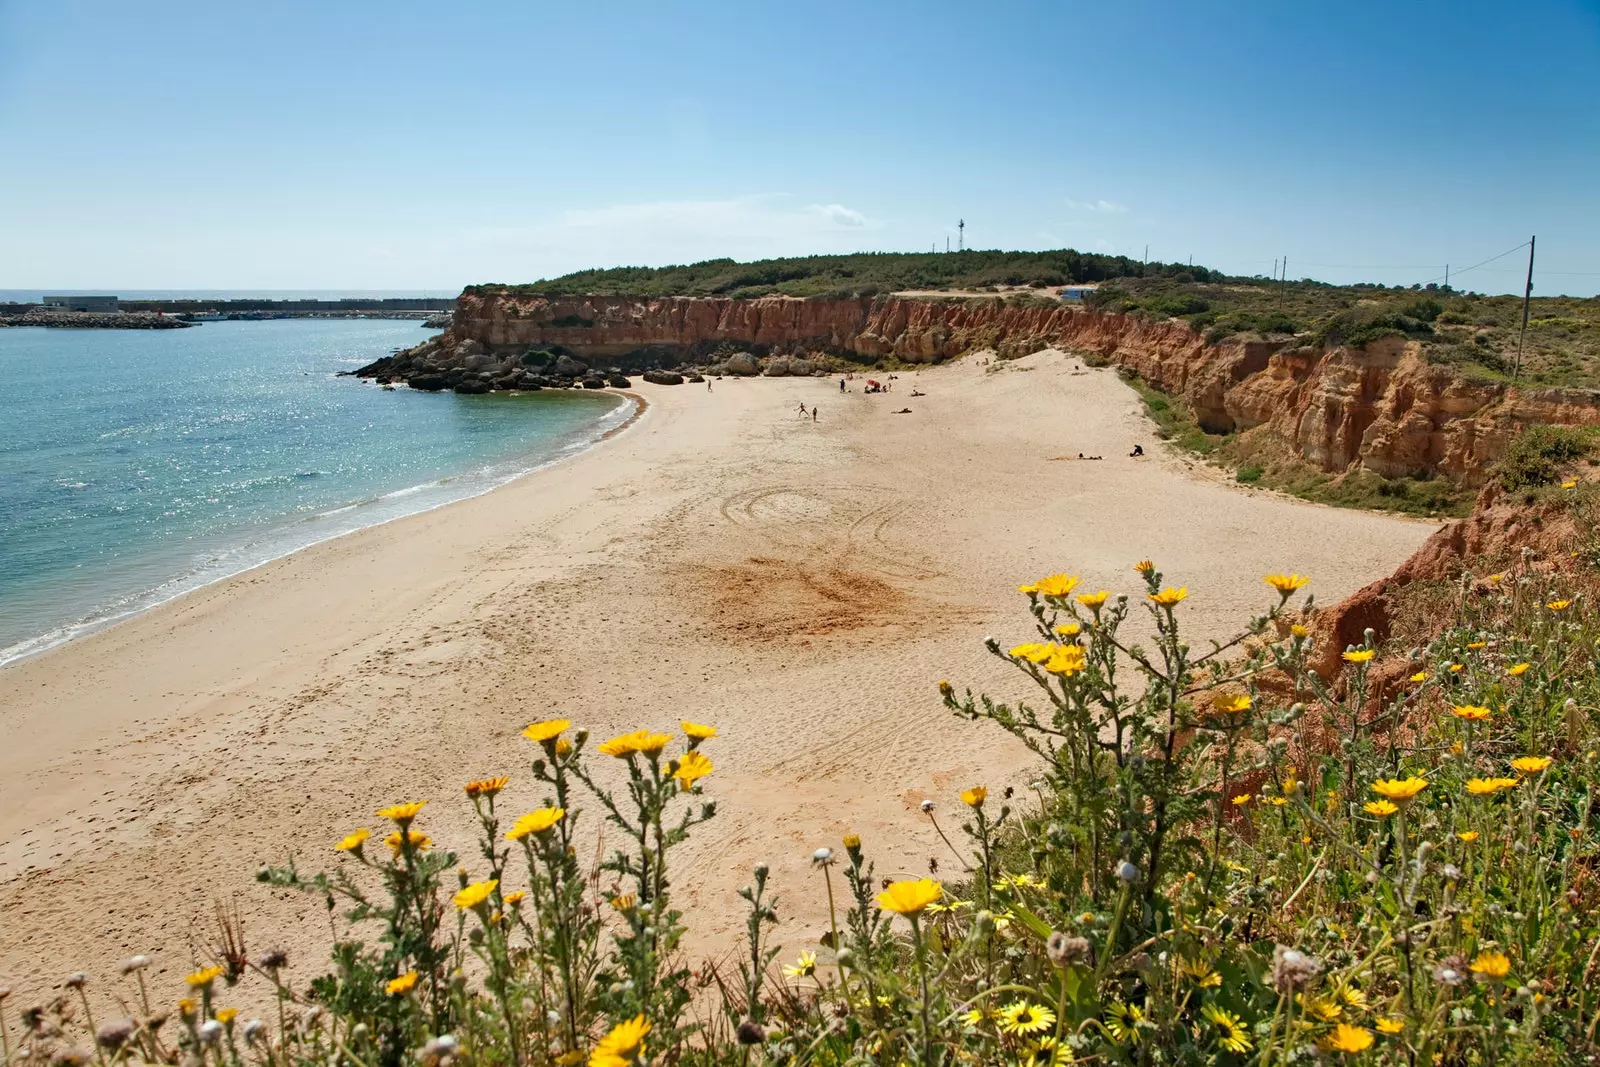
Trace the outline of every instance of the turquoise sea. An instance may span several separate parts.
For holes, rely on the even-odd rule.
[[[0,328],[0,653],[1,665],[182,593],[323,539],[478,493],[591,443],[626,418],[632,406],[616,395],[546,391],[522,395],[463,396],[392,391],[338,374],[430,336],[415,320],[293,320],[214,322],[188,329],[145,331]]]

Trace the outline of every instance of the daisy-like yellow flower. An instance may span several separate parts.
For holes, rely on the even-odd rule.
[[[1463,705],[1451,705],[1450,712],[1453,716],[1468,721],[1483,721],[1490,717],[1491,711],[1487,706]]]
[[[1461,841],[1469,844],[1476,841],[1480,835],[1478,831],[1465,831],[1455,834]]]
[[[808,950],[800,953],[794,965],[785,967],[784,972],[786,976],[794,978],[810,977],[816,973],[816,956]]]
[[[190,1019],[195,1015],[198,1009],[198,1004],[193,998],[185,997],[177,1000],[177,1009],[181,1017],[185,1019]]]
[[[1081,633],[1081,626],[1076,623],[1068,623],[1059,625],[1054,628],[1054,632],[1061,637],[1075,637]]]
[[[525,891],[514,891],[503,896],[503,902],[509,907],[514,907],[518,905],[526,898],[527,894]]]
[[[1382,818],[1395,814],[1400,808],[1390,800],[1380,799],[1365,804],[1363,810],[1370,814]]]
[[[1056,1020],[1055,1013],[1048,1008],[1020,1000],[1012,1003],[1001,1009],[999,1028],[1004,1032],[1017,1035],[1026,1036],[1041,1032],[1053,1026]]]
[[[1251,800],[1251,794],[1241,794],[1235,796],[1231,799],[1231,803],[1236,806],[1240,806],[1247,803]]]
[[[1340,1023],[1319,1041],[1324,1049],[1352,1054],[1364,1051],[1373,1044],[1374,1038],[1369,1030],[1344,1023]]]
[[[845,834],[841,843],[848,849],[859,849],[861,846],[861,840],[858,834]]]
[[[1505,777],[1498,777],[1482,778],[1474,777],[1469,779],[1466,785],[1468,792],[1474,795],[1492,795],[1500,791],[1514,787],[1517,783],[1517,779]]]
[[[1404,1021],[1401,1017],[1389,1016],[1378,1017],[1375,1023],[1376,1029],[1381,1033],[1388,1035],[1395,1035],[1404,1031]]]
[[[414,830],[407,830],[403,839],[401,831],[395,830],[385,837],[384,842],[391,850],[394,856],[398,857],[402,852],[404,846],[408,844],[414,850],[421,851],[431,845],[431,838],[420,831]]]
[[[963,791],[960,795],[962,802],[973,808],[979,808],[987,798],[987,789],[983,786],[976,786]]]
[[[370,836],[370,831],[365,828],[360,828],[345,836],[335,847],[337,851],[352,852],[358,851]]]
[[[1507,668],[1506,673],[1510,676],[1519,676],[1525,673],[1529,670],[1531,665],[1527,662],[1520,662]]]
[[[484,881],[469,884],[460,890],[454,895],[453,900],[458,909],[465,911],[479,906],[486,902],[492,894],[498,884],[498,879],[489,879]]]
[[[1106,590],[1098,590],[1092,593],[1079,594],[1076,598],[1079,604],[1096,611],[1105,604],[1111,594]]]
[[[1216,1028],[1218,1044],[1226,1051],[1239,1055],[1249,1052],[1253,1047],[1248,1030],[1238,1016],[1209,1002],[1202,1009],[1203,1017]]]
[[[523,736],[529,740],[542,743],[553,740],[570,728],[571,724],[568,719],[554,719],[534,723],[527,726],[523,732]]]
[[[1571,603],[1571,599],[1557,599],[1548,602],[1546,606],[1549,610],[1557,612],[1567,609]]]
[[[1447,665],[1447,669],[1451,674],[1458,673],[1464,670],[1464,665],[1459,663],[1451,663]]]
[[[1403,806],[1414,798],[1429,785],[1428,779],[1416,776],[1412,776],[1405,779],[1377,780],[1371,786],[1372,790],[1385,798]]]
[[[403,829],[414,820],[428,801],[420,801],[395,804],[381,809],[376,813],[377,817],[393,821]]]
[[[1426,671],[1419,671],[1408,677],[1409,682],[1419,684],[1426,681],[1429,676]]]
[[[1282,796],[1274,796],[1269,799],[1269,803],[1274,806],[1285,806],[1288,802],[1287,798]]]
[[[1064,677],[1069,677],[1086,669],[1086,652],[1078,645],[1053,645],[1051,654],[1042,664],[1043,669],[1048,673]]]
[[[1369,662],[1375,657],[1375,650],[1371,649],[1353,649],[1344,651],[1341,655],[1345,662],[1356,664]]]
[[[219,1022],[226,1026],[231,1024],[237,1017],[238,1013],[238,1009],[229,1007],[227,1008],[220,1008],[215,1011],[214,1018]]]
[[[1286,574],[1276,573],[1264,576],[1262,580],[1286,598],[1309,583],[1310,578],[1296,573]]]
[[[637,752],[654,758],[672,740],[668,735],[656,733],[641,729],[612,739],[599,745],[598,749],[603,754],[619,758],[625,758]]]
[[[1480,650],[1487,647],[1487,642],[1483,640],[1477,640],[1479,641],[1469,642],[1465,647],[1470,650]]]
[[[618,912],[624,914],[634,909],[636,905],[636,898],[634,894],[623,894],[612,898],[609,903]]]
[[[1290,631],[1292,637],[1299,638],[1307,638],[1310,634],[1310,629],[1302,624],[1296,623],[1290,625]]]
[[[644,1039],[651,1029],[651,1025],[642,1013],[632,1019],[620,1022],[598,1041],[590,1054],[589,1067],[620,1067],[644,1056]]]
[[[482,796],[493,797],[503,790],[509,782],[509,777],[502,776],[469,782],[463,789],[469,798],[474,798]]]
[[[565,810],[559,807],[544,807],[525,814],[517,818],[512,827],[505,835],[508,840],[520,840],[532,834],[541,834],[551,829],[564,818]]]
[[[1034,590],[1040,595],[1048,597],[1063,598],[1069,596],[1079,583],[1079,576],[1061,573],[1048,576],[1038,581],[1034,586]]]
[[[881,909],[907,916],[915,916],[928,906],[941,898],[943,889],[940,883],[931,879],[921,878],[893,882],[877,895],[876,900]]]
[[[1576,479],[1570,479],[1561,483],[1561,489],[1571,490],[1576,488],[1578,483]]]
[[[1148,599],[1161,606],[1172,607],[1184,600],[1188,595],[1187,587],[1179,587],[1175,588],[1169,586],[1157,593],[1148,595]]]
[[[1056,646],[1052,644],[1034,642],[1021,644],[1012,648],[1008,654],[1014,658],[1023,659],[1036,664],[1041,664],[1047,660]]]
[[[1213,707],[1216,712],[1222,714],[1235,714],[1249,710],[1253,703],[1252,698],[1247,694],[1220,694],[1213,699]]]
[[[1500,980],[1506,978],[1510,969],[1510,961],[1504,954],[1494,951],[1481,952],[1472,962],[1469,969],[1473,972],[1491,980]]]
[[[1505,577],[1503,573],[1495,573],[1497,574],[1492,574],[1486,577],[1486,581],[1492,584],[1500,582]]]
[[[718,733],[716,727],[687,721],[681,721],[680,726],[687,737],[694,741],[704,741],[717,737]]]
[[[197,971],[186,976],[185,981],[190,988],[207,988],[219,977],[224,974],[224,968],[220,966],[211,966]]]
[[[1155,568],[1152,561],[1145,559],[1135,564],[1133,569],[1138,573],[1143,575],[1147,575],[1153,572]]]
[[[1527,775],[1537,774],[1545,770],[1554,762],[1551,757],[1524,756],[1511,761],[1511,767],[1520,773]]]
[[[695,782],[711,773],[714,768],[713,762],[699,751],[691,751],[684,754],[678,761],[674,776],[678,781],[682,790],[686,791],[692,788]]]
[[[416,971],[412,970],[387,982],[385,989],[387,995],[402,995],[412,989],[417,983],[419,976]]]
[[[1341,1004],[1331,998],[1311,996],[1300,994],[1299,999],[1306,1016],[1326,1023],[1332,1022],[1341,1017],[1343,1010]]]
[[[1222,982],[1221,975],[1204,959],[1191,959],[1179,956],[1174,964],[1178,974],[1196,983],[1200,989],[1220,987]]]

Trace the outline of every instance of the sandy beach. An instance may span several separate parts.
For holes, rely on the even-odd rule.
[[[1022,640],[1029,622],[1015,585],[1055,571],[1081,572],[1087,585],[1133,592],[1132,563],[1147,556],[1192,593],[1183,611],[1197,634],[1220,636],[1272,599],[1259,575],[1289,568],[1313,575],[1316,595],[1329,603],[1390,570],[1433,532],[1434,524],[1312,506],[1224,484],[1158,449],[1134,393],[1107,370],[1084,370],[1074,357],[1048,351],[1010,363],[963,362],[901,375],[888,395],[840,394],[837,379],[758,379],[638,389],[649,407],[632,426],[585,453],[482,496],[315,546],[0,672],[0,983],[35,996],[79,968],[110,982],[117,961],[136,951],[155,957],[154,984],[172,994],[210,930],[216,900],[238,902],[251,948],[289,945],[299,981],[321,971],[330,928],[319,902],[257,886],[254,868],[295,854],[303,871],[333,866],[332,844],[388,801],[431,798],[425,827],[473,863],[466,780],[510,774],[502,806],[513,814],[539,803],[525,770],[535,748],[517,735],[529,721],[561,715],[603,737],[690,719],[719,726],[707,788],[721,811],[683,850],[676,891],[699,952],[726,948],[744,922],[735,893],[756,861],[771,863],[787,953],[814,942],[827,917],[809,855],[854,830],[884,875],[925,872],[929,855],[953,863],[917,806],[931,797],[953,825],[961,787],[1025,783],[1030,757],[995,728],[956,722],[938,703],[940,678],[1012,699],[1027,688],[981,647],[985,636]]]

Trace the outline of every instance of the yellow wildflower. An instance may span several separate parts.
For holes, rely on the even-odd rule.
[[[1550,602],[1546,605],[1549,610],[1558,612],[1564,610],[1569,607],[1571,603],[1571,599],[1558,599]]]
[[[1218,1030],[1218,1044],[1226,1051],[1239,1055],[1249,1052],[1253,1047],[1248,1030],[1238,1016],[1209,1002],[1202,1009],[1202,1015]]]
[[[192,988],[207,988],[219,977],[223,975],[225,969],[221,966],[211,966],[185,976],[185,983]]]
[[[1470,965],[1470,970],[1475,973],[1494,980],[1504,979],[1509,974],[1510,966],[1510,961],[1505,955],[1495,951],[1485,951],[1477,956]]]
[[[352,852],[358,851],[370,836],[370,831],[365,828],[361,828],[352,832],[342,839],[335,847],[338,851]]]
[[[1309,583],[1310,578],[1296,573],[1286,574],[1276,573],[1264,576],[1262,580],[1281,594],[1285,598]]]
[[[1307,638],[1310,634],[1310,629],[1302,624],[1296,623],[1290,625],[1290,631],[1292,636],[1298,638]]]
[[[1152,573],[1155,569],[1152,560],[1142,560],[1135,564],[1133,569],[1138,573],[1145,575]]]
[[[1508,668],[1506,672],[1509,676],[1519,676],[1530,670],[1530,664],[1526,662],[1520,662]]]
[[[1302,993],[1299,998],[1305,1015],[1325,1023],[1330,1023],[1342,1016],[1342,1006],[1334,1000],[1329,998],[1310,996]]]
[[[1098,590],[1093,593],[1079,594],[1076,598],[1079,604],[1092,610],[1096,611],[1105,604],[1109,597],[1109,592],[1105,590]]]
[[[1467,788],[1469,792],[1475,795],[1491,795],[1497,792],[1515,787],[1518,783],[1517,778],[1501,777],[1479,778],[1475,777],[1468,779]]]
[[[1465,647],[1470,650],[1480,650],[1487,647],[1487,642],[1483,640],[1477,640],[1479,641],[1469,642]]]
[[[718,733],[716,727],[687,721],[681,721],[680,725],[686,736],[695,741],[703,741],[717,737]]]
[[[679,781],[681,789],[686,791],[692,788],[696,781],[710,774],[714,768],[713,762],[699,751],[691,751],[684,754],[678,761],[674,776]]]
[[[220,1008],[215,1011],[214,1018],[225,1026],[231,1024],[237,1017],[239,1011],[235,1008],[229,1007],[227,1008]]]
[[[382,809],[376,813],[377,817],[392,820],[403,828],[413,821],[428,801],[399,803]]]
[[[1168,607],[1174,606],[1186,598],[1188,594],[1187,587],[1179,587],[1175,588],[1170,586],[1165,588],[1158,593],[1149,595],[1148,599],[1161,606]]]
[[[1405,779],[1377,780],[1370,787],[1381,796],[1402,805],[1410,801],[1429,784],[1427,779],[1416,776],[1412,776]]]
[[[198,1009],[198,1004],[193,998],[185,997],[179,999],[177,1003],[177,1010],[182,1018],[189,1019],[195,1015]]]
[[[1381,799],[1366,803],[1363,809],[1368,813],[1381,818],[1394,814],[1399,810],[1398,806],[1389,800]]]
[[[1530,775],[1540,773],[1549,767],[1553,761],[1551,757],[1524,756],[1511,761],[1512,768],[1523,774]]]
[[[477,780],[468,783],[463,789],[469,798],[483,796],[493,797],[503,790],[509,782],[509,778],[504,776]]]
[[[858,849],[862,846],[860,836],[852,833],[844,836],[841,843],[848,849]]]
[[[1079,583],[1079,575],[1067,575],[1063,573],[1052,575],[1042,579],[1034,585],[1036,590],[1042,596],[1058,598],[1064,598],[1070,595]]]
[[[401,831],[395,830],[385,837],[384,842],[396,857],[400,856],[404,845],[408,844],[413,849],[420,851],[431,845],[431,839],[420,831],[412,830],[407,830],[403,839]]]
[[[1051,654],[1042,666],[1046,672],[1060,676],[1069,677],[1086,669],[1086,654],[1081,647],[1074,645],[1053,645]]]
[[[1353,649],[1344,651],[1341,655],[1345,662],[1356,664],[1369,662],[1375,657],[1375,650],[1371,649]]]
[[[1576,488],[1578,483],[1576,479],[1570,479],[1561,483],[1561,489],[1571,490]]]
[[[1400,1034],[1404,1029],[1404,1021],[1401,1017],[1389,1016],[1378,1017],[1375,1023],[1376,1029],[1381,1033],[1388,1035]]]
[[[532,741],[543,743],[554,739],[571,727],[571,722],[566,719],[553,719],[530,724],[523,732],[523,736]]]
[[[1247,694],[1238,694],[1234,695],[1220,694],[1213,699],[1213,707],[1219,714],[1235,714],[1249,710],[1253,703],[1252,698]]]
[[[565,737],[559,737],[555,743],[554,749],[556,757],[564,757],[572,751],[573,747],[573,743]]]
[[[612,898],[610,901],[611,906],[618,912],[624,914],[634,909],[636,905],[636,897],[632,894],[623,894]]]
[[[1451,663],[1446,667],[1450,673],[1459,673],[1464,669],[1464,665],[1459,663]]]
[[[1363,1028],[1340,1022],[1333,1030],[1323,1037],[1319,1043],[1327,1050],[1354,1054],[1365,1050],[1372,1045],[1374,1039],[1370,1031]]]
[[[1023,659],[1036,664],[1041,664],[1047,660],[1056,646],[1052,644],[1038,643],[1026,643],[1013,647],[1009,654],[1014,658]]]
[[[1421,683],[1426,681],[1429,677],[1426,671],[1420,671],[1410,676],[1408,680],[1413,683]]]
[[[987,789],[983,786],[976,786],[963,791],[960,795],[963,802],[974,808],[980,807],[987,798]]]
[[[453,901],[459,910],[468,910],[482,905],[491,895],[499,883],[495,878],[470,884],[458,891],[453,897]]]
[[[879,908],[908,916],[914,916],[942,897],[942,887],[939,882],[925,878],[892,882],[876,898]]]
[[[1053,1026],[1056,1021],[1055,1013],[1048,1008],[1020,1000],[1012,1003],[1001,1009],[999,1029],[1006,1033],[1025,1036],[1043,1031]]]
[[[1471,843],[1476,841],[1480,835],[1478,831],[1463,831],[1456,834],[1457,838],[1466,843]]]
[[[564,818],[565,810],[559,807],[544,807],[525,814],[517,818],[511,829],[505,835],[508,840],[520,840],[532,834],[541,834],[549,830]]]
[[[1468,721],[1482,721],[1490,717],[1491,711],[1487,706],[1463,705],[1451,705],[1450,712],[1453,716]]]
[[[618,758],[625,758],[635,753],[640,753],[652,757],[658,756],[661,751],[671,740],[669,736],[641,729],[612,739],[603,743],[598,746],[600,753]]]
[[[1233,797],[1231,801],[1232,805],[1239,806],[1248,803],[1251,798],[1251,794],[1241,794]]]
[[[388,995],[401,995],[411,990],[418,981],[418,972],[412,970],[387,982],[385,989]]]
[[[800,953],[794,965],[785,967],[784,972],[786,976],[794,978],[810,977],[816,973],[816,956],[808,950]]]
[[[527,895],[525,891],[514,891],[503,896],[503,902],[509,907],[514,907],[518,905],[525,899]]]
[[[1269,799],[1270,804],[1274,806],[1285,806],[1288,802],[1286,797],[1280,796],[1274,796]]]
[[[1486,581],[1492,584],[1497,583],[1505,578],[1503,573],[1497,573],[1487,576]]]
[[[1074,637],[1080,634],[1081,630],[1081,626],[1076,623],[1066,623],[1055,627],[1054,632],[1058,635],[1064,637]]]
[[[644,1039],[651,1029],[651,1025],[642,1013],[632,1019],[620,1022],[598,1041],[590,1054],[589,1067],[616,1067],[644,1057]]]

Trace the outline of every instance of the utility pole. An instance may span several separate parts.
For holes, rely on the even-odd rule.
[[[1523,343],[1529,318],[1529,307],[1531,296],[1536,235],[1530,237],[1530,250],[1521,326],[1513,374],[1514,381],[1520,374],[1520,367],[1523,350]]]
[[[958,251],[964,251],[964,218],[958,221]]]
[[[946,253],[948,253],[950,249],[949,250],[949,246],[948,235],[946,238]]]
[[[1148,244],[1146,244],[1144,250],[1143,264],[1148,265]]]
[[[1444,287],[1445,291],[1449,291],[1449,264],[1445,264],[1445,268]]]
[[[1272,275],[1272,279],[1276,282],[1278,275],[1278,260],[1275,256]]]

